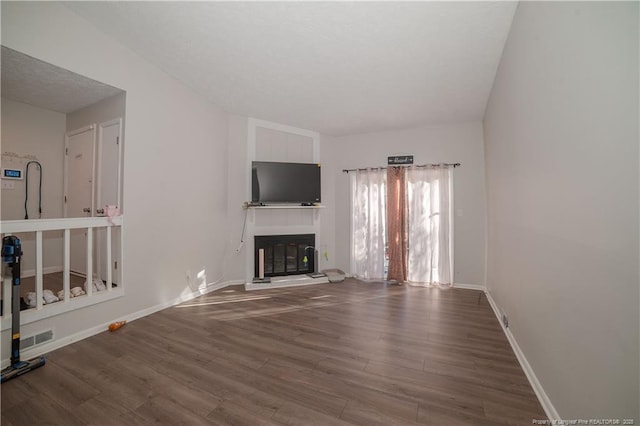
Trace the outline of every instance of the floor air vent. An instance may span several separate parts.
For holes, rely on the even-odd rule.
[[[20,345],[20,349],[23,350],[33,346],[41,344],[48,341],[52,340],[53,336],[52,330],[48,330],[38,334],[34,336],[30,336],[25,338],[21,338]]]

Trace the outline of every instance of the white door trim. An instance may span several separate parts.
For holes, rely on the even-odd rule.
[[[118,141],[118,156],[117,179],[117,206],[121,209],[122,199],[121,189],[122,156],[122,117],[117,118],[100,123],[98,127],[98,151],[96,164],[99,169],[102,159],[103,133],[104,128],[119,124]],[[102,202],[101,196],[102,170],[98,170],[97,177],[97,181],[95,186],[97,193],[96,199]]]
[[[104,176],[103,166],[104,129],[118,124],[117,173],[116,206],[121,209],[122,201],[122,189],[121,185],[122,181],[122,139],[123,131],[122,126],[123,120],[121,116],[98,124],[98,136],[96,166],[97,171],[96,176],[96,182],[93,189],[96,193],[96,208],[105,208],[105,202],[102,198],[102,184]],[[102,235],[96,235],[96,245],[95,249],[96,253],[96,264],[97,274],[99,279],[104,279],[110,268],[114,274],[114,278],[120,275],[117,284],[121,286],[121,266],[117,272],[113,271],[115,262],[122,260],[122,231],[120,228],[119,243],[116,249],[120,254],[107,265],[107,271],[103,271],[103,255],[104,257]]]
[[[63,166],[63,197],[64,195],[63,204],[63,217],[68,217],[67,205],[68,191],[68,156],[69,138],[88,131],[93,131],[92,138],[92,186],[95,182],[96,173],[95,169],[96,163],[96,124],[92,124],[69,132],[65,133],[65,148]],[[95,191],[92,189],[91,204],[91,216],[95,216]]]

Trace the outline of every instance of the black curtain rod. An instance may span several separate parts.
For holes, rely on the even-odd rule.
[[[361,168],[355,169],[343,169],[342,172],[347,173],[354,171],[373,169],[383,170],[389,167],[438,167],[442,166],[455,167],[461,166],[461,163],[442,163],[438,164],[434,164],[412,165],[400,165],[396,166],[378,167]]]

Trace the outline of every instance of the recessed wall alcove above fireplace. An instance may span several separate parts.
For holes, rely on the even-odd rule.
[[[325,258],[319,259],[317,254],[320,243],[326,245],[321,226],[322,206],[302,206],[298,204],[270,204],[252,207],[246,210],[245,222],[247,246],[249,250],[244,258],[245,262],[245,289],[250,290],[318,284],[329,281],[325,278],[307,276],[325,267]],[[250,166],[253,162],[320,163],[320,136],[317,132],[262,120],[249,118],[247,122],[247,142],[246,159],[249,166],[244,172],[242,177],[245,181],[246,189],[244,201],[252,200],[252,170]],[[260,280],[259,261],[259,249],[264,249],[263,266],[265,280]]]
[[[315,234],[296,234],[294,235],[278,235],[254,236],[254,245],[255,249],[254,254],[255,276],[259,277],[259,250],[264,249],[264,277],[270,277],[292,275],[305,274],[310,273],[315,271]]]

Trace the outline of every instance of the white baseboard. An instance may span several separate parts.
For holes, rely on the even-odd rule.
[[[46,274],[61,272],[63,271],[63,267],[61,266],[50,266],[48,267],[44,267],[43,270],[43,275]],[[29,270],[25,270],[21,271],[21,277],[24,278],[33,277],[37,274],[36,273],[35,269],[27,269]]]
[[[35,358],[57,349],[82,340],[107,330],[110,322],[123,320],[130,322],[149,315],[159,311],[179,304],[197,297],[228,286],[245,284],[243,280],[230,280],[225,282],[208,284],[207,287],[199,291],[193,292],[154,306],[135,312],[120,318],[115,318],[107,323],[101,324],[96,326],[56,340],[54,331],[54,340],[48,343],[27,349],[21,352],[21,359],[27,360]],[[10,359],[2,359],[0,368],[5,368],[10,365]]]
[[[486,291],[486,287],[482,285],[473,284],[455,283],[454,283],[453,287],[456,288],[466,289],[482,291],[484,292]]]
[[[504,326],[499,309],[497,305],[488,291],[484,291],[494,313],[506,336],[524,372],[549,420],[560,422],[562,418],[558,413],[542,386],[529,363],[510,330]],[[556,423],[560,425],[565,423]]]

